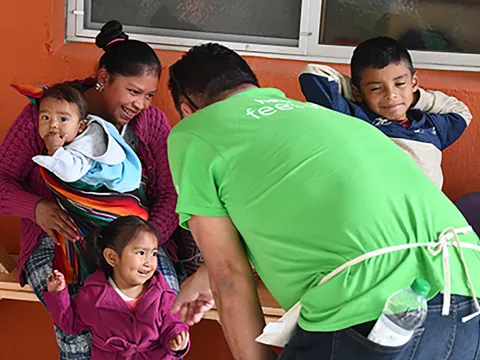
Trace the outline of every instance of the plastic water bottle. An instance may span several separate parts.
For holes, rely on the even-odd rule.
[[[414,334],[414,330],[420,327],[426,319],[427,313],[427,304],[426,297],[430,290],[430,285],[425,279],[416,279],[408,289],[403,289],[396,292],[388,298],[383,312],[368,337],[369,340],[384,346],[389,346],[393,347],[405,345]]]

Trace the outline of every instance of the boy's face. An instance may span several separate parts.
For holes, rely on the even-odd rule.
[[[395,64],[393,63],[381,69],[367,68],[362,71],[359,93],[360,98],[365,102],[369,109],[384,118],[395,121],[405,120],[407,117],[406,113],[412,104],[414,98],[414,94],[418,89],[418,79],[416,73],[412,76],[409,68],[404,62]]]
[[[52,98],[46,98],[41,101],[39,111],[39,134],[44,141],[47,136],[55,134],[60,135],[61,138],[66,138],[65,143],[69,143],[80,133],[86,128],[87,121],[85,119],[81,119],[77,105],[63,100],[59,100]]]

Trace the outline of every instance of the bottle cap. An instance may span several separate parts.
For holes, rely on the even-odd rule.
[[[411,290],[420,295],[424,297],[426,297],[428,294],[431,288],[430,284],[425,280],[420,278],[416,278],[418,279],[415,279],[411,286]]]

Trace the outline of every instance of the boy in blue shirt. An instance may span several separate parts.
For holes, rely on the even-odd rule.
[[[472,116],[466,105],[454,98],[437,91],[419,89],[419,80],[408,51],[394,39],[386,37],[376,37],[361,43],[355,50],[351,60],[351,79],[328,66],[309,64],[302,71],[299,78],[302,91],[307,101],[315,103],[371,123],[391,139],[421,167],[425,174],[441,189],[443,182],[441,166],[441,151],[456,141],[470,123]]]

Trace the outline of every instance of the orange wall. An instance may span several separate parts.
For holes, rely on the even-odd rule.
[[[2,7],[2,19],[0,26],[2,37],[2,55],[0,75],[0,95],[2,106],[2,115],[0,123],[0,140],[4,137],[8,128],[27,101],[8,86],[12,83],[42,83],[49,84],[68,79],[80,78],[92,75],[101,51],[91,44],[63,43],[65,17],[64,0],[27,0],[23,1],[5,1]],[[424,87],[438,89],[458,97],[469,105],[474,116],[473,123],[464,136],[444,153],[445,191],[453,200],[470,191],[480,191],[480,166],[475,162],[479,148],[476,141],[480,134],[480,125],[476,123],[480,115],[480,73],[420,71],[420,78]],[[35,358],[52,360],[55,349],[49,316],[39,304],[23,303],[2,300],[0,304],[0,317],[2,321],[0,328],[0,358],[13,358],[14,354],[18,360]],[[249,62],[264,86],[278,87],[294,98],[302,99],[297,80],[297,74],[304,64],[302,62],[256,58],[248,58]],[[194,331],[194,350],[188,359],[214,358],[219,359],[231,359],[218,326],[212,322],[202,322]],[[0,216],[0,243],[13,253],[18,253],[19,220]],[[166,87],[166,76],[162,76],[158,94],[154,102],[167,113],[172,125],[179,121]],[[158,54],[164,66],[168,66],[181,55],[176,52],[159,51]],[[23,318],[28,319],[28,327],[19,320]],[[36,345],[23,346],[23,342],[30,344],[33,338]],[[336,67],[342,71],[348,71],[345,65]],[[39,348],[46,353],[38,358]]]

